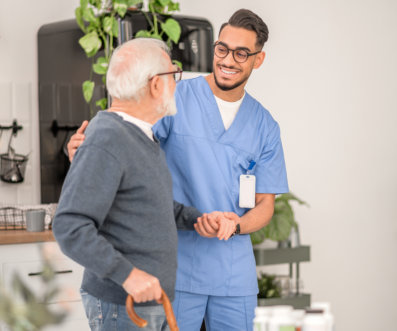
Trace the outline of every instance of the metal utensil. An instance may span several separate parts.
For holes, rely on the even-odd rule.
[[[11,132],[9,141],[8,146],[8,153],[7,151],[8,156],[10,159],[14,159],[15,155],[15,151],[13,147],[11,145],[12,138],[14,134],[12,133]]]

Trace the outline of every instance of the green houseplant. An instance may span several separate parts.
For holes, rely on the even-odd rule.
[[[292,228],[297,229],[298,226],[295,220],[294,213],[290,202],[295,201],[302,205],[307,205],[307,203],[301,200],[291,193],[281,194],[282,195],[277,196],[275,200],[274,213],[272,218],[268,225],[262,228],[255,232],[251,233],[251,240],[254,245],[262,243],[266,239],[280,242],[288,239]]]
[[[55,296],[59,293],[59,289],[55,281],[56,276],[53,267],[47,258],[45,259],[42,271],[39,276],[42,282],[45,286],[43,292],[39,293],[34,293],[18,274],[14,275],[12,283],[12,288],[6,288],[0,283],[0,320],[8,326],[10,330],[17,331],[39,331],[49,325],[60,324],[66,316],[66,312],[56,312],[51,309],[49,305],[53,300]]]
[[[100,75],[104,84],[106,81],[106,74],[110,58],[114,49],[114,42],[119,33],[117,18],[123,18],[129,9],[141,11],[145,16],[148,21],[150,29],[138,31],[134,37],[147,37],[163,39],[171,46],[171,41],[177,43],[180,37],[181,31],[179,23],[168,15],[175,11],[179,10],[179,3],[168,0],[148,0],[149,14],[141,10],[144,0],[80,0],[80,5],[75,11],[75,17],[78,24],[84,35],[79,39],[79,43],[88,58],[92,58],[92,65],[90,77],[82,85],[84,100],[90,104],[93,94],[95,84],[92,78],[93,73]],[[96,101],[96,105],[103,109],[107,109],[107,97]],[[98,52],[103,49],[103,55],[97,56]]]

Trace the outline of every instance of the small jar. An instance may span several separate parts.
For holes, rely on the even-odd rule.
[[[323,314],[326,321],[327,327],[327,331],[334,331],[335,329],[335,322],[334,317],[331,312],[331,310],[330,303],[326,302],[314,302],[311,304],[311,308],[316,309],[321,309],[323,310]]]
[[[293,306],[274,306],[272,310],[272,316],[269,322],[269,327],[268,331],[278,331],[282,330],[289,331],[295,331],[295,322],[292,314],[293,310]]]
[[[302,331],[327,331],[327,326],[326,321],[323,314],[323,310],[319,309],[306,309],[305,311],[305,315],[302,322]]]
[[[271,317],[272,308],[270,307],[265,307],[261,306],[255,308],[254,329],[254,331],[268,331],[269,322]]]
[[[305,310],[303,309],[295,309],[294,311],[293,309],[292,315],[294,319],[295,323],[295,331],[302,331],[302,327],[303,319],[305,315]]]

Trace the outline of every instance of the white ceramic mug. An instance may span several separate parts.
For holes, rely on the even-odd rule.
[[[44,231],[45,227],[45,210],[43,209],[39,209],[37,210],[27,210],[26,213],[26,227],[27,231],[32,232],[40,232]]]

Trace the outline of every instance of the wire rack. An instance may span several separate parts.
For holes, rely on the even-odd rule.
[[[35,210],[44,209],[46,213],[45,216],[45,225],[47,229],[50,229],[51,227],[52,220],[55,214],[57,204],[42,204],[44,205],[26,206],[4,206],[0,205],[0,231],[9,230],[17,230],[26,229],[26,211],[31,210]]]

